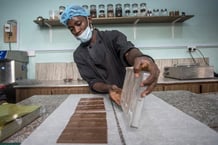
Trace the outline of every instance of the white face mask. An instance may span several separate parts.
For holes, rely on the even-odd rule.
[[[76,39],[81,41],[81,43],[83,43],[87,42],[91,39],[92,35],[92,30],[94,30],[90,28],[89,23],[88,25],[81,35],[77,36]]]

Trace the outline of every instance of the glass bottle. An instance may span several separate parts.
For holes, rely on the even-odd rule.
[[[65,9],[65,6],[59,6],[59,15],[61,15]]]
[[[130,16],[131,11],[130,10],[130,5],[131,4],[127,3],[125,4],[124,5],[124,10],[125,16]]]
[[[146,14],[146,16],[152,16],[153,14],[152,15],[152,10],[148,10]]]
[[[122,5],[120,4],[116,4],[116,8],[115,13],[116,17],[122,17]]]
[[[175,11],[175,16],[179,16],[180,14],[178,10]]]
[[[92,18],[96,18],[97,17],[96,6],[97,5],[90,5],[90,14]]]
[[[107,7],[107,17],[114,17],[114,13],[113,4],[108,4]]]
[[[168,16],[168,10],[166,9],[164,9],[164,13],[163,14],[164,16]]]
[[[159,10],[160,9],[155,9],[157,10],[153,9],[153,15],[155,16],[159,16],[160,15]]]
[[[88,13],[88,5],[82,5],[82,6]]]
[[[99,6],[99,16],[98,14],[99,18],[105,17],[105,5],[101,4]]]
[[[137,3],[133,3],[132,6],[132,8],[133,16],[137,16],[138,14],[138,4]]]
[[[147,7],[146,3],[141,3],[140,6],[140,12],[141,16],[146,16],[147,11]]]

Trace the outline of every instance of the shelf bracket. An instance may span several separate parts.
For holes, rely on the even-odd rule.
[[[51,25],[45,22],[44,24],[47,26],[48,26],[49,30],[49,41],[51,44],[53,39],[53,35],[52,26]]]
[[[137,19],[134,21],[134,25],[136,25],[140,20],[141,19]]]
[[[175,36],[175,23],[182,19],[182,17],[180,17],[176,19],[172,22],[171,33],[171,35],[174,40]]]
[[[171,34],[173,40],[175,36],[174,32],[175,34],[175,24],[173,22],[171,28]]]
[[[176,19],[171,23],[174,24],[183,18],[181,17],[180,17]]]
[[[137,36],[136,35],[137,32],[136,31],[137,26],[136,28],[136,26],[140,19],[136,19],[133,24],[133,38],[135,41]]]

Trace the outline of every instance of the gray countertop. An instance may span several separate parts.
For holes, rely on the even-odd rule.
[[[153,92],[153,96],[154,95],[160,98],[166,102],[170,104],[187,114],[193,117],[201,122],[205,124],[214,130],[218,132],[218,92],[216,93],[202,94],[197,94],[186,91],[162,91],[158,92]],[[25,127],[3,142],[21,142],[30,135],[31,132],[37,127],[56,109],[68,96],[69,95],[36,95],[20,102],[19,104],[24,104],[28,105],[33,104],[42,106],[41,110],[42,114],[39,118],[34,121],[29,125]]]
[[[62,80],[20,80],[22,81],[18,81],[14,87],[17,88],[23,88],[40,87],[81,87],[88,86],[87,82],[86,82],[83,80],[74,80],[70,82],[65,82]],[[164,78],[160,77],[158,81],[158,84],[172,84],[189,83],[212,82],[218,82],[218,78],[210,79],[205,79],[181,80],[174,79],[168,78]]]
[[[154,95],[158,97],[177,108],[187,114],[193,117],[218,132],[218,92],[210,93],[198,94],[187,91],[163,91],[159,92],[153,92]]]
[[[192,83],[207,82],[218,82],[218,78],[203,79],[196,79],[184,80],[174,79],[170,78],[160,77],[158,81],[158,84],[172,84],[187,83]]]
[[[26,87],[24,88],[39,87],[79,87],[88,86],[88,85],[85,81],[81,80],[74,80],[69,82],[65,82],[62,80],[21,80],[23,81],[18,81],[14,87],[17,88],[22,88]]]

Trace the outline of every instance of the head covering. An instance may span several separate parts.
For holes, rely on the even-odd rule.
[[[70,5],[66,7],[66,8],[61,15],[60,20],[60,22],[66,26],[67,26],[67,24],[68,20],[76,16],[84,16],[86,17],[90,15],[89,12],[86,11],[83,7],[76,5]]]

